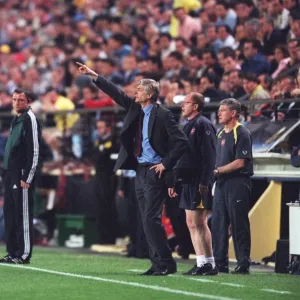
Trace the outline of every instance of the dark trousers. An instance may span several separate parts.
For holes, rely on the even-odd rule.
[[[236,258],[239,265],[249,267],[250,263],[250,252],[251,242],[249,218],[248,217],[251,188],[251,182],[249,178],[245,177],[235,177],[237,178],[221,179],[216,182],[213,204],[212,225],[213,251],[216,263],[222,266],[228,266],[228,229],[231,223],[232,235]]]
[[[116,204],[114,199],[113,190],[113,178],[108,174],[103,172],[99,172],[96,176],[95,180],[95,184],[97,201],[97,207],[96,218],[98,233],[98,243],[103,244],[114,244],[117,234],[118,227],[117,220]]]
[[[158,178],[154,170],[150,170],[151,165],[140,166],[137,169],[135,184],[136,195],[141,213],[143,226],[149,248],[149,256],[151,260],[153,270],[161,270],[168,268],[173,270],[176,269],[176,263],[172,257],[172,254],[168,244],[165,230],[162,224],[162,209],[167,193],[167,188],[163,178]]]
[[[144,258],[149,257],[149,251],[143,227],[142,219],[140,210],[137,201],[135,191],[135,178],[124,178],[124,195],[127,200],[128,198],[128,232],[130,239],[130,243],[128,246],[128,255],[133,256],[139,258]]]
[[[20,258],[24,260],[29,260],[32,254],[33,236],[33,184],[31,184],[29,189],[22,189],[20,185],[21,177],[21,170],[6,170],[4,177],[4,214],[6,238],[7,251],[9,255]]]

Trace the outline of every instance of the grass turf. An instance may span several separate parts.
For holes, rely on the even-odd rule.
[[[224,274],[210,277],[206,276],[189,277],[181,275],[182,271],[186,271],[191,265],[179,263],[177,276],[158,277],[140,276],[138,272],[148,270],[150,261],[125,258],[123,257],[84,253],[66,249],[42,248],[35,248],[31,265],[19,266],[15,267],[0,265],[0,284],[1,288],[0,299],[28,299],[32,300],[37,299],[47,300],[54,299],[101,299],[144,300],[148,299],[181,300],[194,298],[207,299],[273,299],[299,299],[300,290],[299,277],[290,275],[258,272],[253,272],[248,276]],[[64,272],[64,274],[46,273],[50,271]],[[0,247],[0,254],[5,255],[5,249]],[[71,273],[83,277],[71,277]],[[268,289],[274,292],[266,291],[262,289]],[[280,294],[279,291],[287,293]]]

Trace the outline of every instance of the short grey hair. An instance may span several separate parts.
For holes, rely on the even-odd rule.
[[[237,112],[237,116],[239,116],[241,112],[241,103],[237,100],[233,98],[229,98],[222,100],[220,103],[220,105],[224,105],[228,106],[228,107],[231,111],[234,110]]]
[[[151,95],[151,100],[152,102],[156,102],[159,96],[159,83],[156,81],[152,79],[141,79],[138,83],[137,85],[140,85],[144,87],[145,91],[148,95]]]

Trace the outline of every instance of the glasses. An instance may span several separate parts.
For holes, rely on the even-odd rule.
[[[220,109],[222,110],[218,110],[217,113],[228,112],[230,110],[224,109]]]
[[[193,102],[183,102],[182,101],[181,106],[184,106],[188,104],[196,104]]]

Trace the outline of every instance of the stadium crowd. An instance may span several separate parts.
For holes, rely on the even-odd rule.
[[[61,1],[39,0],[9,1],[1,0],[0,5],[1,10],[0,47],[0,112],[10,112],[12,108],[11,95],[16,88],[29,88],[35,95],[35,100],[31,106],[35,114],[46,112],[57,112],[67,110],[112,107],[118,105],[93,84],[92,80],[78,72],[76,62],[81,62],[120,87],[128,95],[134,97],[137,81],[143,78],[152,78],[160,83],[159,102],[163,105],[179,104],[176,96],[197,92],[203,94],[206,102],[218,104],[223,99],[231,97],[247,102],[257,100],[273,99],[274,103],[252,105],[247,120],[270,119],[276,118],[280,120],[299,117],[299,102],[284,103],[280,99],[300,97],[300,5],[298,0],[202,0],[103,0],[99,1],[85,0]],[[85,120],[76,113],[67,115],[66,120],[60,114],[54,117],[55,128],[44,128],[43,137],[51,149],[55,160],[59,160],[61,155],[57,138],[66,132],[71,133],[74,145]],[[74,155],[79,159],[82,154],[82,150],[73,147]],[[2,132],[9,128],[2,125]],[[276,106],[277,116],[273,115]],[[1,134],[0,144],[3,138]]]
[[[272,0],[254,1],[250,0],[222,1],[209,0],[205,1],[191,0],[172,1],[168,0],[134,1],[123,0],[83,1],[13,1],[2,1],[0,45],[1,60],[0,81],[1,111],[9,110],[11,105],[9,96],[16,87],[30,88],[36,94],[36,100],[32,107],[35,112],[82,108],[91,108],[116,105],[113,101],[101,92],[97,91],[89,80],[77,72],[75,61],[83,62],[122,88],[129,95],[133,95],[135,81],[146,76],[160,81],[161,87],[160,100],[162,104],[172,104],[174,96],[192,91],[199,91],[211,102],[217,102],[228,96],[247,100],[290,97],[298,93],[296,79],[300,60],[300,8],[297,0]],[[268,115],[256,106],[256,115]],[[288,112],[280,114],[280,118],[290,117]],[[70,121],[67,126],[72,127],[75,122]],[[62,130],[60,124],[57,129]]]

